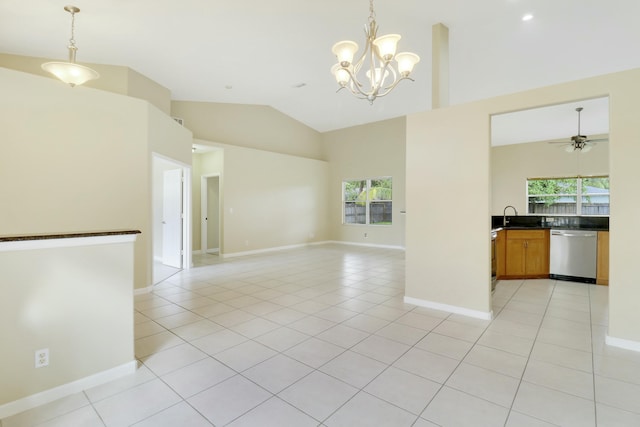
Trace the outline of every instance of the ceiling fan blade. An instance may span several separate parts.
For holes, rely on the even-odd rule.
[[[571,144],[571,141],[567,140],[554,140],[550,141],[546,141],[550,144]]]
[[[607,138],[598,138],[594,139],[587,139],[586,142],[590,143],[603,142],[607,142],[610,140]]]

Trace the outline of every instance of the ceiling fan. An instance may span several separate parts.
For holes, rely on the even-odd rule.
[[[608,138],[599,138],[591,139],[584,135],[581,135],[580,130],[580,114],[584,107],[579,107],[575,109],[578,114],[578,130],[577,135],[572,136],[569,141],[564,140],[554,141],[550,141],[550,143],[559,143],[566,144],[565,151],[570,152],[577,151],[586,152],[590,151],[593,146],[598,142],[608,141]]]

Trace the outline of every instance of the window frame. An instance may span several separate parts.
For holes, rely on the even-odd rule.
[[[342,220],[342,225],[353,226],[367,226],[388,227],[393,225],[393,213],[391,216],[391,221],[388,223],[371,223],[371,202],[390,202],[393,210],[393,180],[392,176],[377,176],[375,177],[353,179],[343,179],[341,184],[342,196],[341,200]],[[346,187],[348,182],[360,182],[365,180],[366,186],[363,191],[364,191],[366,197],[365,202],[365,223],[350,222],[346,222],[346,203],[349,202],[346,198]],[[371,200],[370,197],[372,187],[370,182],[378,180],[383,180],[385,179],[389,179],[391,183],[391,199],[387,200]]]
[[[609,175],[595,175],[593,176],[576,176],[527,178],[525,183],[526,187],[526,194],[525,198],[526,210],[526,215],[539,216],[578,216],[601,217],[610,217],[610,188],[605,193],[595,193],[583,192],[583,179],[602,178],[610,179]],[[534,213],[530,212],[530,197],[568,197],[575,198],[575,213]],[[529,182],[537,180],[576,180],[576,193],[539,194],[529,195]],[[595,214],[583,213],[583,198],[590,196],[607,196],[609,200],[608,208],[609,214]]]

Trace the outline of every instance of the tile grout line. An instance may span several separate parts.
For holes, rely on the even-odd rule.
[[[591,346],[591,353],[592,375],[593,399],[594,419],[596,427],[598,423],[597,399],[596,388],[596,377],[595,356],[595,352],[593,336],[593,319],[592,312],[591,287],[588,288],[589,302],[589,327]]]
[[[506,427],[507,424],[512,411],[514,411],[513,407],[524,378],[529,362],[539,334],[542,327],[543,322],[553,295],[557,283],[554,280],[553,287],[551,293],[548,298],[545,308],[544,312],[541,318],[530,350],[526,360],[525,365],[522,371],[519,382],[513,397],[509,410],[504,426]],[[521,289],[525,282],[524,280],[514,295]],[[526,415],[536,419],[540,419],[538,418],[527,414]],[[540,421],[548,422],[544,420]]]
[[[259,406],[268,400],[274,397],[276,397],[281,400],[287,404],[304,413],[314,419],[317,419],[312,416],[308,414],[301,409],[294,406],[290,404],[290,403],[283,399],[278,396],[279,393],[285,390],[304,378],[310,375],[314,372],[318,371],[326,375],[328,375],[344,383],[345,382],[338,378],[334,377],[321,371],[317,368],[307,365],[303,362],[297,361],[299,360],[294,359],[296,362],[304,364],[309,367],[312,368],[312,371],[297,380],[293,383],[286,387],[282,390],[278,392],[278,394],[274,393],[266,389],[259,384],[254,381],[250,378],[247,377],[242,373],[252,368],[253,367],[265,362],[279,355],[290,358],[291,357],[285,354],[284,355],[284,351],[275,350],[268,346],[266,346],[266,347],[276,351],[276,354],[260,362],[245,369],[241,371],[238,371],[227,365],[223,362],[215,358],[216,357],[205,352],[204,352],[208,357],[213,359],[220,363],[231,370],[236,373],[234,376],[237,375],[241,376],[267,392],[271,394],[271,398],[265,400],[265,401],[261,402],[257,405],[256,406],[249,409],[245,412],[241,414],[236,418],[234,420],[239,418],[243,416],[247,413]],[[344,349],[344,351],[340,353],[320,366],[320,367],[325,365],[336,358],[350,350],[353,347],[359,343],[372,336],[378,331],[389,325],[385,325],[385,326],[378,328],[375,332],[371,333],[366,332],[369,334],[369,335],[351,346],[351,347]],[[159,376],[152,371],[151,371],[156,377],[158,379],[168,386],[171,390],[175,392],[182,400],[183,401],[188,404],[197,412],[202,415],[196,408],[193,408],[187,400],[181,396],[168,384]],[[243,337],[247,338],[247,341],[252,341],[257,343],[261,345],[265,345],[255,341],[256,340],[254,339],[267,334],[272,331],[269,331],[257,336],[252,338],[245,336]],[[191,312],[191,310],[184,307],[179,304],[179,302],[176,302],[162,298],[164,299],[170,303],[167,305],[175,305],[180,307],[186,310],[187,311]],[[214,387],[215,387],[223,382],[227,380],[227,379],[224,380],[219,382],[205,389],[200,391],[199,393],[201,393]],[[171,330],[160,324],[158,324],[162,327],[168,332],[169,332],[181,339],[182,339],[181,337],[176,334]],[[386,300],[378,304],[374,304],[374,306],[368,309],[382,305],[389,300],[393,298],[393,296],[391,296]],[[300,343],[296,344],[297,345],[307,341],[311,339],[312,338],[314,338],[322,340],[322,339],[321,338],[317,338],[317,334],[316,336],[310,336],[306,339]],[[197,292],[196,292],[186,289],[180,285],[174,285],[180,289],[184,289],[188,292],[192,292],[197,294]],[[315,317],[313,312],[312,313],[302,313],[306,315],[306,316],[302,318]],[[189,342],[183,339],[183,340],[184,342],[189,344],[194,348],[200,351],[203,351]],[[329,328],[327,330],[332,328],[345,322],[350,319],[346,319],[342,321],[335,324],[337,325],[332,326]],[[245,342],[232,346],[220,352],[220,353],[243,344]],[[278,323],[279,327],[275,329],[280,329],[288,326],[279,324]],[[317,296],[320,296],[325,295],[334,291],[328,291],[324,293]],[[219,325],[222,327],[227,330],[231,330],[230,328],[223,325]],[[241,307],[234,307],[235,310],[239,310],[244,311]],[[185,366],[186,367],[199,362],[201,360],[199,360]],[[317,297],[313,297],[304,300],[302,301],[307,301],[312,300]],[[338,305],[336,304],[332,304],[334,305],[328,305],[328,308],[335,307]],[[173,372],[183,368],[185,367],[180,368],[176,369],[165,374],[165,375],[171,372]],[[215,300],[213,300],[215,304],[216,303],[225,303]],[[316,285],[313,285],[306,288],[316,287],[314,286],[322,285],[320,284]],[[217,324],[216,322],[208,318],[203,318],[209,320]],[[346,300],[355,299],[358,297],[352,297]],[[261,316],[256,316],[255,317],[258,318],[265,319]],[[291,347],[286,349],[285,351],[290,349],[291,348],[295,347],[295,345]],[[406,312],[408,313],[414,310],[412,309],[408,311]],[[365,314],[363,313],[359,313],[355,316],[359,315],[360,314]],[[390,365],[388,365],[388,367],[384,369],[387,370]],[[363,388],[358,391],[364,391]],[[334,411],[333,413],[329,415],[329,417],[334,413],[336,412]],[[140,361],[139,362],[144,364],[144,362]],[[345,383],[346,384],[352,386],[351,384]],[[155,320],[151,319],[149,320],[151,320],[155,322]],[[233,420],[229,421],[233,423]],[[265,301],[270,301],[268,300],[262,300]],[[155,414],[154,414],[150,416],[157,415]],[[388,322],[390,323],[388,324],[392,323],[394,322]],[[371,380],[372,382],[375,378]],[[282,307],[285,308],[289,308],[287,307]],[[371,292],[373,291],[369,291],[367,292]],[[158,295],[155,296],[157,296],[162,297]],[[197,313],[193,313],[195,314],[197,315]],[[166,317],[168,316],[164,316],[162,317]],[[194,323],[196,322],[192,322],[190,323]],[[165,349],[163,350],[167,350],[169,349]],[[383,370],[380,374],[382,374]],[[321,423],[324,421],[320,421]],[[203,317],[199,315],[198,315],[198,316]],[[427,334],[430,333],[429,331]],[[323,340],[323,341],[328,342],[324,340]],[[336,410],[337,411],[340,407]],[[244,294],[247,295],[249,294]],[[386,296],[388,295],[383,295]],[[248,313],[251,314],[253,313]],[[385,320],[387,319],[382,319]],[[243,323],[245,322],[240,322]],[[181,325],[184,326],[186,325]],[[296,329],[291,329],[294,330]],[[365,332],[367,331],[362,331]],[[334,343],[329,343],[332,344]],[[399,356],[400,357],[403,355]],[[367,357],[369,356],[364,356]],[[167,409],[169,408],[164,408]],[[419,419],[419,414],[418,417]]]

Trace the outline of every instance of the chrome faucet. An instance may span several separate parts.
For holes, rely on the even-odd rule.
[[[503,213],[503,226],[507,227],[505,226],[507,225],[506,212],[507,208],[512,208],[516,216],[518,215],[517,211],[515,207],[510,205],[508,205],[504,208]]]

